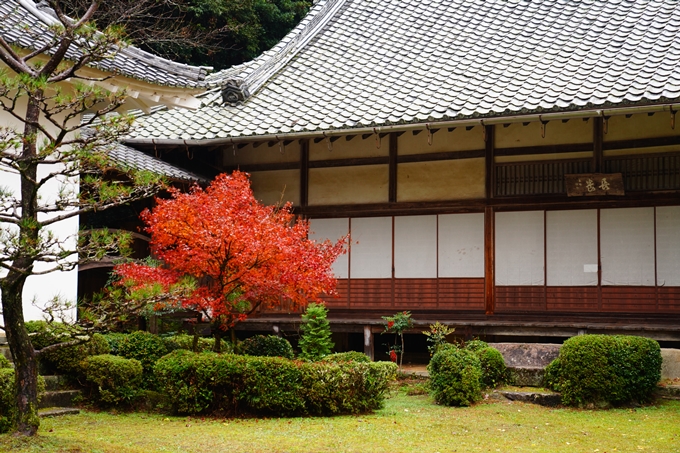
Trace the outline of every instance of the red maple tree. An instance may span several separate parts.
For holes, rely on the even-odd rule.
[[[157,205],[152,211],[146,210],[141,216],[151,237],[151,250],[162,266],[154,267],[147,264],[129,263],[117,266],[114,271],[119,277],[119,284],[132,291],[152,286],[160,286],[172,299],[178,295],[170,289],[184,278],[190,277],[193,282],[189,290],[182,291],[176,303],[185,308],[198,310],[217,327],[226,330],[261,306],[272,307],[286,302],[296,306],[321,301],[321,295],[335,293],[336,280],[330,268],[334,260],[345,251],[346,236],[335,243],[329,241],[319,242],[308,239],[309,222],[294,217],[290,204],[280,207],[263,205],[254,198],[247,173],[237,172],[219,175],[206,190],[194,185],[188,194],[172,189],[170,199],[157,199]]]

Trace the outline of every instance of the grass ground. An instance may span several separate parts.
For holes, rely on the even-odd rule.
[[[0,452],[26,453],[41,452],[57,453],[254,452],[432,452],[584,452],[603,453],[637,452],[680,453],[680,401],[662,401],[653,406],[632,409],[596,410],[555,409],[520,403],[492,400],[467,408],[448,408],[435,405],[427,395],[407,395],[404,387],[386,401],[385,408],[371,415],[323,418],[259,419],[218,419],[186,417],[171,417],[153,414],[120,414],[84,412],[79,415],[43,420],[39,436],[34,439],[15,439],[8,435],[0,435]]]

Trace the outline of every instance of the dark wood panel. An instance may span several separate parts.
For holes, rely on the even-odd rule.
[[[397,309],[404,309],[409,310],[423,308],[437,308],[438,283],[436,278],[431,278],[427,279],[394,279],[394,307]]]
[[[495,306],[495,312],[520,311],[545,311],[545,286],[495,286],[495,292],[496,297]]]
[[[680,313],[680,287],[659,287],[658,290],[658,311],[663,312]]]
[[[657,312],[656,288],[648,286],[602,286],[602,304],[601,311],[606,312]]]
[[[350,279],[350,307],[357,308],[391,307],[392,303],[392,279]]]
[[[349,283],[348,279],[338,279],[336,287],[336,295],[332,296],[324,295],[323,298],[326,305],[329,309],[334,308],[347,308],[349,305]]]
[[[546,288],[547,296],[546,306],[548,311],[574,312],[598,311],[598,288],[594,286],[562,287],[549,287]]]
[[[439,289],[439,308],[450,310],[485,310],[485,293],[484,278],[440,278],[438,283]]]

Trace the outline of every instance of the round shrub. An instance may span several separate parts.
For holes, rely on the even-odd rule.
[[[284,338],[272,335],[258,335],[245,339],[239,346],[240,353],[245,355],[265,357],[281,357],[291,359],[294,357],[293,349],[289,341]]]
[[[474,339],[476,340],[472,340],[465,343],[465,349],[467,349],[473,351],[478,351],[489,347],[488,343],[478,339]]]
[[[620,404],[634,401],[643,403],[651,400],[652,394],[660,378],[662,359],[658,342],[643,337],[627,336],[583,335],[568,339],[562,347],[556,363],[549,365],[547,381],[554,390],[560,389],[563,404],[580,406],[592,404],[599,405]]]
[[[102,335],[107,341],[109,345],[110,349],[110,354],[115,355],[120,355],[118,350],[120,342],[126,338],[128,334],[124,333],[107,333]]]
[[[153,374],[153,369],[157,360],[168,353],[165,343],[159,336],[143,331],[135,331],[121,339],[118,345],[118,355],[128,359],[136,359],[141,363],[143,370],[143,388],[152,389],[156,386]]]
[[[106,405],[118,405],[122,403],[130,403],[139,392],[143,371],[141,363],[135,359],[128,359],[108,354],[91,356],[85,359],[84,364],[85,375],[88,383],[95,384],[91,386],[97,401]]]
[[[482,373],[480,360],[474,352],[466,349],[448,348],[436,353],[432,358],[428,366],[428,371],[430,375],[430,387],[434,398],[437,403],[449,406],[467,406],[481,399],[481,381]]]
[[[194,336],[186,334],[177,334],[171,336],[163,337],[163,340],[168,351],[169,352],[180,349],[193,351]],[[212,351],[215,343],[215,338],[210,338],[198,337],[197,352]],[[223,340],[222,338],[221,343],[222,353],[231,353],[233,350],[231,343]]]
[[[353,362],[357,362],[364,363],[371,362],[370,357],[363,353],[356,351],[350,351],[344,352],[331,354],[324,357],[321,361],[324,362],[336,363]]]
[[[502,355],[499,351],[491,347],[487,347],[474,351],[480,361],[482,373],[482,383],[484,387],[493,388],[503,383],[507,374],[507,368]]]
[[[81,362],[89,356],[94,355],[106,354],[110,352],[109,344],[101,334],[93,334],[89,340],[83,343],[75,345],[61,347],[47,352],[40,356],[40,361],[62,373],[73,376],[78,376],[82,374],[83,370]]]

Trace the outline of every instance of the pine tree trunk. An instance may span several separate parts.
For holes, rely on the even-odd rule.
[[[36,434],[40,423],[38,415],[37,370],[37,362],[32,344],[25,327],[23,314],[22,297],[23,288],[26,277],[21,275],[16,278],[11,274],[2,280],[1,291],[3,313],[7,339],[15,366],[15,379],[17,414],[16,423],[16,433],[20,435],[31,436]]]
[[[37,155],[38,123],[40,116],[40,104],[43,94],[41,90],[37,90],[29,95],[24,126],[24,140],[20,162],[21,202],[21,223],[19,227],[20,247],[15,258],[11,264],[12,268],[4,278],[0,279],[0,287],[5,330],[15,367],[15,383],[17,407],[16,435],[32,436],[36,434],[40,423],[38,415],[37,386],[37,362],[35,352],[25,327],[22,292],[27,278],[32,271],[39,242],[40,228],[38,224],[38,206],[37,163],[34,159]]]

